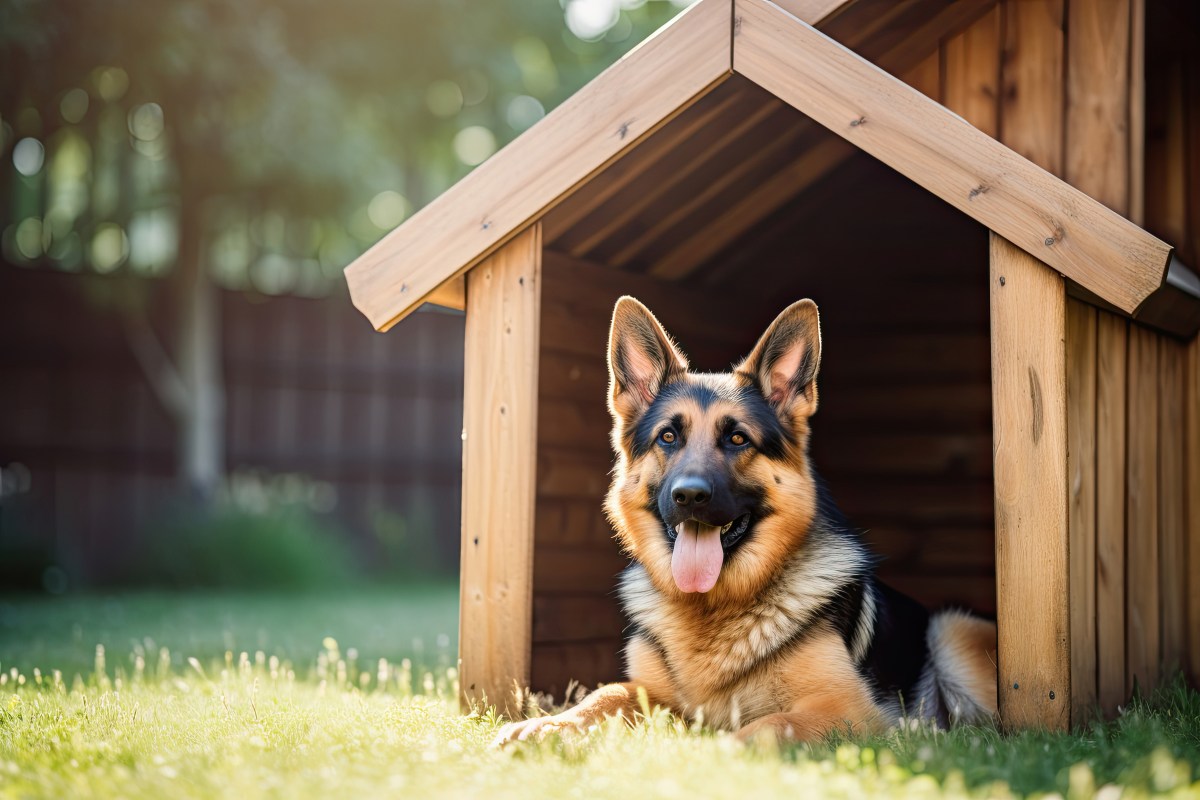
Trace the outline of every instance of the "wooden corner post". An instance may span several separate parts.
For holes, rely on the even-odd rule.
[[[464,707],[484,702],[513,717],[520,713],[517,690],[527,688],[530,676],[533,538],[534,524],[538,364],[541,287],[541,224],[536,222],[467,273],[465,331],[462,530],[459,643],[461,700]]]
[[[1064,281],[1060,274],[992,232],[990,247],[991,347],[992,357],[994,478],[999,644],[999,704],[1002,723],[1009,729],[1035,727],[1063,730],[1069,727],[1071,710],[1069,592],[1066,356],[1065,352],[1066,300]]]

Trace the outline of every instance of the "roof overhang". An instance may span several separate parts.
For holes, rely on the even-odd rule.
[[[853,3],[830,0],[780,0],[785,7],[765,0],[700,0],[351,264],[345,271],[353,301],[378,330],[385,330],[437,293],[456,297],[453,280],[736,71],[809,117],[1049,265],[1089,293],[1126,314],[1134,314],[1166,282],[1170,246],[978,130],[953,113],[813,27],[797,13],[819,23],[836,22]]]

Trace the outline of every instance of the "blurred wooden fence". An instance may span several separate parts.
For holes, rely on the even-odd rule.
[[[438,312],[414,314],[386,337],[375,333],[344,296],[320,300],[223,292],[221,309],[226,400],[226,464],[233,473],[300,474],[321,484],[323,500],[366,558],[378,556],[373,524],[382,518],[423,526],[433,532],[438,562],[449,572],[456,571],[460,507],[463,317]],[[34,536],[91,581],[115,578],[175,488],[176,431],[131,352],[119,315],[102,298],[113,296],[111,279],[0,266],[0,468],[7,476],[0,506],[0,537]],[[151,324],[165,343],[173,332],[166,286],[152,289]]]

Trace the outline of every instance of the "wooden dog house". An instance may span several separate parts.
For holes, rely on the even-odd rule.
[[[1199,80],[1147,80],[1147,69],[1200,77],[1192,47],[1158,48],[1155,31],[1177,31],[1188,0],[1156,4],[1148,24],[1143,0],[776,0],[700,0],[346,269],[353,302],[382,331],[426,301],[466,310],[466,333],[460,655],[464,695],[506,704],[515,684],[561,693],[570,678],[589,684],[619,678],[621,621],[611,589],[623,563],[600,509],[610,464],[604,357],[609,314],[617,295],[634,293],[652,308],[700,368],[723,368],[744,353],[778,310],[803,295],[817,299],[824,319],[822,404],[813,424],[813,458],[842,506],[885,556],[882,577],[930,604],[961,603],[998,615],[1001,710],[1006,724],[1063,727],[1098,705],[1110,709],[1172,664],[1200,668],[1200,282],[1142,222],[1168,236],[1190,264],[1200,202],[1200,162]]]

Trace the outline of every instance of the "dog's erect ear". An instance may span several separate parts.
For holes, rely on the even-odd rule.
[[[744,362],[736,368],[736,372],[754,380],[767,400],[781,416],[787,418],[797,413],[808,416],[817,410],[816,378],[819,368],[821,353],[821,340],[818,308],[812,300],[804,299],[793,304],[783,311],[768,328]]]
[[[686,371],[688,366],[687,358],[680,352],[662,326],[644,305],[632,297],[623,296],[615,304],[610,330],[608,354],[609,378],[609,406],[613,414],[624,419],[631,419],[644,411],[666,384]]]

